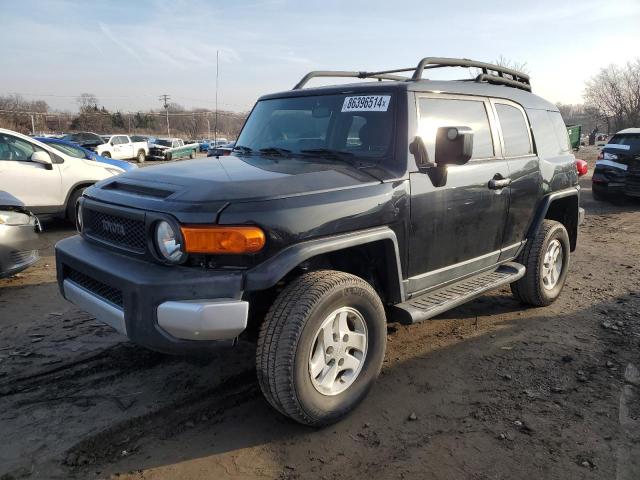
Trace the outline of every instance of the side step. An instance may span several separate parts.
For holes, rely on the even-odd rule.
[[[411,299],[403,303],[395,305],[393,315],[394,319],[403,323],[414,323],[431,318],[471,300],[489,291],[518,280],[524,276],[526,270],[523,265],[513,262],[509,262],[499,266],[496,270],[483,273]]]

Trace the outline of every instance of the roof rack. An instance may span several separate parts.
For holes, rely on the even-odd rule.
[[[311,78],[320,77],[373,78],[380,80],[409,81],[418,81],[422,79],[423,70],[450,67],[477,68],[482,71],[474,80],[478,82],[484,82],[518,88],[530,92],[531,88],[530,78],[527,74],[502,66],[466,59],[462,59],[438,57],[424,57],[418,64],[416,68],[405,68],[373,72],[359,71],[313,71],[304,76],[293,89],[301,89]],[[404,72],[414,72],[411,78],[395,75]]]
[[[408,78],[396,75],[388,75],[383,72],[379,73],[373,73],[361,71],[312,71],[305,75],[293,88],[293,90],[302,89],[306,83],[313,78],[318,77],[350,78],[358,78],[362,79],[369,78],[374,78],[380,81],[385,80],[403,81],[408,80]]]

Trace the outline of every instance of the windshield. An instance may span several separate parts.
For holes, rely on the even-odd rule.
[[[259,101],[247,121],[236,143],[236,148],[241,152],[277,151],[296,154],[309,155],[335,152],[372,161],[390,155],[393,141],[393,111],[395,107],[392,94],[366,95],[341,95],[332,95],[286,98]]]
[[[617,134],[607,143],[612,144],[623,145],[629,147],[630,153],[640,153],[640,133],[636,134]]]
[[[172,143],[170,140],[161,140],[159,139],[155,141],[155,144],[163,146],[166,146],[171,147]]]
[[[50,142],[45,142],[51,147],[69,156],[77,158],[86,159],[87,155],[79,148],[61,144]]]

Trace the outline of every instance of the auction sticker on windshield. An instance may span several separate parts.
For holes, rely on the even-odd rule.
[[[341,112],[377,111],[387,111],[390,101],[391,95],[379,95],[375,96],[361,96],[345,97]]]

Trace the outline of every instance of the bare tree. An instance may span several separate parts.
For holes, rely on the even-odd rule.
[[[494,62],[497,66],[505,67],[523,73],[528,74],[530,73],[529,68],[527,62],[522,62],[511,60],[501,55]]]
[[[601,69],[599,73],[586,82],[584,97],[586,105],[598,111],[601,118],[607,119],[607,123],[611,123],[616,131],[628,127],[636,127],[640,125],[640,57],[627,63],[623,66],[612,65]]]

